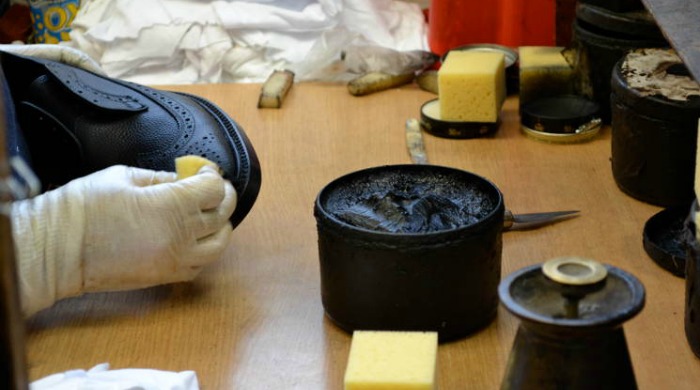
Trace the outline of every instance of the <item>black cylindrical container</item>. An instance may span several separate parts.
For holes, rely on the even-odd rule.
[[[689,204],[695,196],[694,189],[695,162],[698,121],[700,117],[700,86],[689,76],[679,57],[670,49],[639,49],[631,52],[621,59],[614,69],[612,77],[612,137],[611,144],[612,170],[616,183],[622,191],[639,200],[661,206],[671,206]]]
[[[686,281],[685,318],[684,320],[686,337],[691,349],[696,356],[700,359],[700,243],[697,238],[697,223],[696,216],[699,211],[697,201],[694,201],[685,224],[686,228],[686,234],[687,252],[685,274]]]
[[[656,47],[667,47],[668,43],[648,12],[640,11],[617,13],[598,7],[585,4],[578,4],[576,12],[576,17],[573,28],[574,32],[574,50],[568,50],[567,58],[574,67],[575,88],[576,92],[595,101],[600,104],[603,123],[610,123],[610,78],[615,64],[630,50],[639,48]]]
[[[645,299],[644,288],[635,277],[615,267],[604,266],[608,273],[604,280],[588,291],[584,285],[563,285],[550,279],[544,274],[542,265],[534,265],[522,269],[504,278],[499,287],[499,294],[502,302],[509,311],[520,318],[521,322],[512,347],[501,388],[505,390],[526,389],[582,389],[637,389],[636,380],[622,326],[623,322],[633,317],[643,308]],[[564,267],[577,268],[576,264],[564,264]],[[577,289],[584,289],[583,293],[577,295]]]
[[[452,168],[427,165],[393,165],[362,170],[338,178],[322,189],[316,200],[314,213],[317,221],[322,301],[327,316],[341,328],[350,331],[361,329],[372,330],[437,331],[441,341],[462,337],[487,325],[495,317],[498,304],[497,287],[500,280],[504,205],[501,193],[491,182],[475,174]],[[407,231],[390,227],[411,225],[419,213],[443,228],[426,231]],[[449,223],[444,223],[452,217],[441,213],[445,209],[460,210],[466,213]],[[397,215],[401,223],[382,222]]]
[[[644,6],[641,0],[579,0],[580,3],[595,6],[609,10],[615,12],[625,12],[643,10]]]

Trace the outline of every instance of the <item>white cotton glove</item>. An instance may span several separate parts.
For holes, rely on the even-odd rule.
[[[0,44],[0,51],[21,55],[40,58],[59,62],[87,70],[104,76],[105,72],[101,68],[99,64],[86,53],[78,49],[63,45],[57,44]]]
[[[11,215],[23,312],[28,316],[51,305],[57,300],[87,292],[112,291],[142,288],[161,284],[192,280],[205,265],[217,260],[228,245],[232,229],[228,219],[235,209],[237,196],[233,187],[212,167],[203,167],[196,175],[177,181],[175,173],[120,166],[114,166],[70,182],[59,188],[30,199],[14,202]]]

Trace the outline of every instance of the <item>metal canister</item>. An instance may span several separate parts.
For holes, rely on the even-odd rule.
[[[645,301],[645,291],[638,279],[623,270],[585,258],[566,257],[555,259],[521,269],[504,278],[499,287],[499,294],[502,304],[521,321],[510,355],[501,389],[635,389],[637,385],[622,325],[641,311]]]

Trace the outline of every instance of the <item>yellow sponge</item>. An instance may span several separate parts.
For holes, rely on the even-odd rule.
[[[218,170],[218,165],[215,163],[203,157],[198,156],[194,155],[186,155],[175,159],[175,164],[177,176],[178,180],[186,178],[194,175],[204,166],[210,166],[214,167]]]
[[[447,121],[476,122],[497,122],[506,94],[505,65],[504,54],[500,52],[474,51],[450,51],[445,60],[438,71],[438,93],[440,104],[440,118]]]
[[[436,332],[364,331],[354,331],[349,357],[344,380],[346,390],[426,390],[435,389],[435,384],[438,337]]]
[[[543,46],[523,46],[518,49],[519,53],[519,86],[520,104],[525,103],[541,97],[547,97],[573,93],[573,69],[568,63],[562,53],[563,47]]]

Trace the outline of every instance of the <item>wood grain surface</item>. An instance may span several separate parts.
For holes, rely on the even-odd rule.
[[[256,109],[260,84],[223,84],[168,87],[206,97],[222,107],[243,127],[253,143],[261,161],[263,182],[259,198],[248,218],[233,232],[230,247],[221,261],[208,267],[195,282],[128,292],[94,294],[62,301],[28,321],[28,361],[31,380],[53,373],[109,362],[113,368],[151,368],[176,371],[195,370],[203,389],[341,389],[351,338],[326,319],[321,304],[316,229],[313,214],[314,198],[325,184],[345,173],[372,166],[411,163],[405,146],[404,125],[406,119],[419,116],[420,105],[435,96],[411,86],[362,97],[352,97],[343,85],[295,84],[281,109]],[[647,299],[643,312],[623,325],[640,389],[697,389],[700,385],[700,360],[692,354],[683,331],[685,281],[666,272],[650,260],[642,248],[642,225],[661,208],[638,201],[620,192],[612,178],[610,159],[610,128],[605,128],[598,139],[583,144],[559,145],[530,140],[520,132],[516,98],[510,97],[503,108],[501,128],[488,139],[454,140],[424,136],[429,162],[468,170],[492,180],[504,194],[507,208],[517,213],[578,209],[583,213],[577,218],[536,230],[503,233],[503,274],[555,257],[567,255],[586,256],[621,268],[638,277],[646,287]],[[519,321],[501,307],[495,322],[469,338],[439,345],[437,381],[440,389],[498,389]]]

